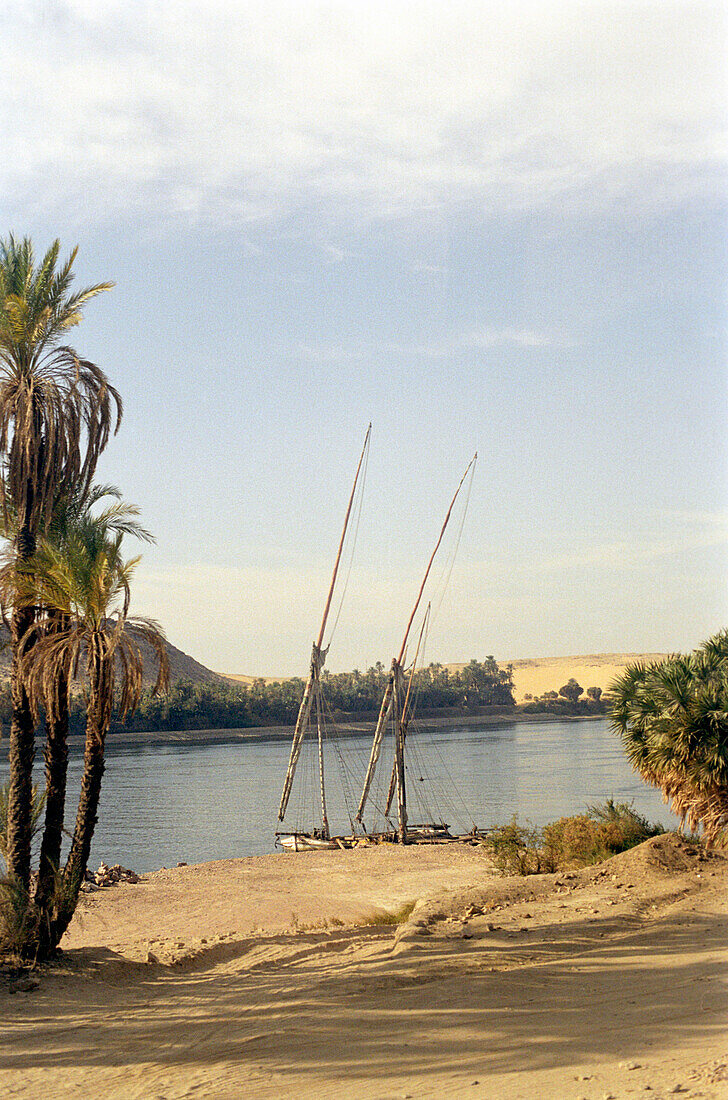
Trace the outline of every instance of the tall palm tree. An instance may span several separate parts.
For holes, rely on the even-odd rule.
[[[38,537],[48,531],[54,503],[68,490],[91,484],[97,461],[112,431],[118,430],[122,409],[121,399],[100,368],[79,356],[65,341],[68,331],[80,322],[84,305],[113,284],[102,283],[71,293],[76,248],[65,263],[59,264],[60,243],[56,241],[38,264],[29,238],[20,241],[11,236],[0,244],[0,456],[5,466],[1,501],[6,518],[10,507],[17,517],[15,551],[20,564],[32,559]],[[29,891],[34,727],[29,699],[19,674],[19,648],[35,619],[34,605],[15,608],[11,621],[13,664],[11,676],[12,714],[9,751],[10,779],[8,814],[8,873],[20,888]]]
[[[68,754],[69,702],[71,681],[70,666],[58,669],[58,676],[48,689],[53,694],[45,700],[46,726],[46,743],[44,751],[46,784],[45,801],[45,819],[39,857],[37,882],[34,897],[37,908],[44,913],[52,901],[60,861],[64,818]],[[82,531],[90,525],[108,538],[128,534],[147,542],[154,541],[151,535],[138,521],[139,509],[135,506],[121,501],[119,489],[109,485],[93,485],[88,488],[77,486],[76,491],[60,498],[53,512],[48,541],[62,554],[80,527]],[[45,613],[47,633],[57,634],[68,628],[68,616],[54,607],[42,608],[36,601],[39,611]],[[93,512],[93,508],[109,496],[114,501],[98,513]]]
[[[707,844],[713,844],[728,825],[728,630],[723,630],[689,655],[676,655],[663,662],[631,665],[610,687],[610,713],[613,726],[621,736],[627,754],[634,767],[648,783],[660,789],[676,813],[694,829],[702,826]]]
[[[154,693],[167,687],[169,670],[164,635],[154,620],[129,616],[130,583],[139,558],[124,560],[121,553],[123,530],[111,534],[110,521],[87,515],[74,524],[61,546],[42,539],[26,571],[25,598],[55,609],[62,618],[53,623],[47,619],[37,622],[20,646],[20,670],[36,720],[40,705],[53,708],[59,703],[57,685],[64,675],[68,684],[82,672],[86,687],[87,715],[83,775],[75,827],[67,861],[55,891],[51,908],[39,930],[41,954],[55,949],[73,914],[87,866],[96,821],[103,774],[105,740],[115,702],[122,718],[137,708],[143,684],[142,642],[151,647],[157,659],[158,671]],[[22,576],[16,587],[23,593]]]

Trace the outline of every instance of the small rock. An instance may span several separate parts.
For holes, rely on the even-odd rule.
[[[30,977],[24,977],[15,981],[10,987],[9,992],[13,994],[20,992],[31,992],[38,988],[40,983],[37,979]]]
[[[147,953],[146,960],[147,964],[157,964],[159,961],[158,957],[151,951]]]
[[[180,861],[177,863],[177,867],[183,867],[188,866],[188,863],[185,861]]]
[[[465,939],[471,939],[473,938],[473,934],[469,932],[463,932],[462,934],[462,938]]]
[[[631,1071],[641,1068],[641,1064],[634,1061],[619,1062],[619,1067]]]

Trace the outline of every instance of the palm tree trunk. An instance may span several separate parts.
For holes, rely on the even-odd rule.
[[[83,773],[76,822],[70,850],[63,875],[63,885],[59,895],[51,931],[51,947],[57,946],[73,915],[87,867],[95,827],[98,817],[98,809],[102,780],[105,768],[104,752],[105,738],[110,721],[113,698],[113,656],[107,656],[102,639],[92,639],[89,646],[89,691]]]
[[[39,859],[38,883],[35,894],[36,904],[46,919],[56,886],[56,880],[61,854],[67,776],[69,715],[68,693],[69,675],[62,673],[54,687],[54,699],[49,699],[46,708],[46,720],[47,734],[45,751],[46,797],[45,821]],[[56,615],[58,629],[64,629],[63,616]]]
[[[30,890],[32,830],[31,825],[32,801],[32,776],[35,747],[35,725],[28,696],[21,678],[19,665],[20,647],[26,634],[33,626],[35,615],[34,608],[19,608],[14,611],[11,621],[11,637],[12,651],[11,684],[12,716],[9,743],[10,780],[8,802],[7,845],[7,869],[9,877],[26,892]],[[35,551],[35,539],[25,524],[19,532],[17,544],[17,557],[19,561],[27,561]]]

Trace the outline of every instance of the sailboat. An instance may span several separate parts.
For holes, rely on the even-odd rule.
[[[312,710],[314,710],[318,743],[318,762],[321,818],[320,824],[309,831],[294,830],[290,831],[279,830],[276,834],[277,841],[286,850],[295,851],[325,849],[330,849],[343,846],[340,840],[331,836],[327,812],[324,753],[323,748],[323,716],[324,710],[321,677],[329,647],[323,648],[324,638],[356,492],[369,444],[371,429],[371,422],[367,430],[349,499],[324,611],[317,639],[313,642],[309,671],[295,726],[293,740],[278,813],[278,820],[282,823],[285,817],[304,740],[311,726]]]
[[[312,710],[316,715],[321,813],[321,824],[308,831],[294,830],[276,832],[277,841],[287,851],[299,851],[344,848],[363,842],[429,843],[455,839],[444,822],[408,823],[405,757],[407,732],[413,715],[413,687],[417,663],[430,613],[429,604],[420,630],[415,656],[409,669],[405,667],[408,642],[433,564],[449,523],[455,503],[477,459],[477,453],[470,462],[451,501],[436,544],[429,559],[404,635],[398,656],[393,659],[379,712],[361,796],[351,836],[332,836],[329,827],[326,798],[322,728],[323,708],[321,674],[328,650],[322,648],[324,635],[356,489],[370,434],[370,425],[353,485],[318,639],[313,645],[309,674],[298,714],[278,816],[280,822],[284,820],[304,739],[310,727]],[[381,752],[385,731],[391,719],[394,730],[394,759],[384,813],[388,820],[395,794],[397,798],[397,829],[376,833],[366,831],[364,815]]]
[[[393,658],[390,673],[381,704],[356,819],[363,826],[364,814],[380,755],[386,727],[391,718],[394,731],[394,759],[384,811],[385,817],[389,818],[395,793],[397,797],[397,826],[395,839],[402,844],[453,839],[445,822],[432,822],[412,825],[408,823],[405,757],[407,732],[412,718],[413,706],[412,690],[418,658],[430,612],[428,604],[417,644],[417,650],[408,675],[405,668],[407,647],[413,624],[436,556],[448,525],[456,501],[469,474],[474,468],[477,458],[477,451],[465,471],[450,504],[436,544],[428,562],[404,635],[398,656]]]

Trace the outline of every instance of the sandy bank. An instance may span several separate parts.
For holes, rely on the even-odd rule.
[[[682,1095],[716,1099],[728,1095],[727,897],[728,859],[699,857],[681,841],[662,836],[597,868],[572,874],[507,881],[492,871],[482,850],[464,846],[368,849],[229,861],[151,874],[139,886],[125,885],[88,896],[69,933],[62,964],[43,974],[37,991],[12,995],[0,985],[5,1034],[0,1060],[4,1096],[102,1097],[117,1100],[194,1097],[307,1098],[474,1097],[495,1100],[666,1096],[681,1085]],[[396,927],[370,923],[380,911],[395,913],[416,901],[410,919]]]

